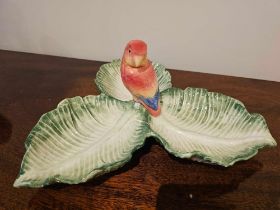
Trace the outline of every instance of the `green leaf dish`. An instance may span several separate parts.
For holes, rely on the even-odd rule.
[[[132,153],[137,149],[142,146],[145,140],[148,129],[146,121],[147,114],[143,108],[135,109],[133,102],[122,102],[104,95],[97,96],[87,96],[83,98],[79,97],[64,100],[59,104],[57,108],[43,115],[40,119],[27,138],[25,145],[27,151],[23,159],[19,177],[15,182],[14,186],[20,186],[41,187],[56,182],[60,182],[74,184],[84,182],[93,177],[116,169],[120,167],[130,160]]]
[[[268,129],[264,118],[258,114],[249,114],[241,102],[233,98],[219,93],[209,92],[205,89],[199,88],[188,88],[184,90],[174,88],[170,88],[162,93],[162,114],[157,117],[151,117],[149,124],[151,129],[159,140],[164,145],[165,149],[174,155],[181,158],[192,158],[199,161],[213,163],[227,167],[238,161],[248,159],[255,155],[259,149],[265,146],[275,146],[276,144]]]
[[[58,104],[57,108],[43,115],[28,136],[25,144],[26,152],[23,158],[18,178],[14,182],[14,187],[42,187],[57,182],[72,184],[82,183],[92,178],[117,169],[130,160],[133,152],[143,145],[147,137],[155,136],[168,152],[180,158],[188,158],[207,163],[216,164],[227,167],[241,160],[247,160],[256,154],[260,148],[267,146],[276,146],[276,142],[271,135],[264,119],[261,115],[249,113],[241,102],[223,94],[210,92],[200,88],[188,88],[184,90],[171,87],[171,76],[161,64],[153,63],[158,79],[162,110],[160,116],[153,117],[141,106],[132,100],[131,94],[122,83],[120,71],[120,60],[116,60],[110,63],[102,65],[96,76],[95,82],[102,93],[98,96],[76,97],[64,100]]]

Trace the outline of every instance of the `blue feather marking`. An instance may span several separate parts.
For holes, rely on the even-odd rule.
[[[158,102],[160,95],[159,91],[157,91],[157,93],[151,98],[146,98],[142,96],[141,96],[138,98],[146,104],[146,105],[154,110],[157,110],[158,108]]]

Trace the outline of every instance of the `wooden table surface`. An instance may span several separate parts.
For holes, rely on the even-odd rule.
[[[55,108],[59,101],[67,97],[92,95],[99,94],[93,81],[96,73],[102,62],[91,61],[32,54],[4,51],[0,51],[0,209],[144,209],[280,209],[280,146],[261,150],[256,156],[249,160],[240,162],[229,168],[208,165],[174,157],[170,155],[152,138],[147,139],[145,146],[134,154],[132,160],[124,167],[116,171],[82,184],[74,185],[58,184],[39,189],[21,188],[13,188],[13,183],[18,174],[22,158],[25,152],[24,143],[25,139],[42,114]],[[243,101],[249,111],[262,114],[265,118],[273,136],[279,144],[280,136],[280,83],[275,82],[199,73],[171,70],[172,82],[175,87],[185,88],[189,86],[206,88],[211,91],[220,92]]]

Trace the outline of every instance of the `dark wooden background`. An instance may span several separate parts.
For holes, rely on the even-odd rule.
[[[176,158],[170,155],[152,138],[146,140],[146,145],[135,153],[131,161],[124,167],[116,171],[83,184],[74,185],[58,184],[39,189],[19,188],[13,188],[13,183],[18,174],[22,158],[25,152],[24,142],[29,132],[42,114],[51,110],[63,99],[67,97],[92,95],[99,94],[93,81],[101,62],[73,59],[50,56],[4,51],[0,51],[0,209],[134,209],[280,209],[280,147],[264,149],[252,159],[240,162],[229,168],[208,165]],[[173,86],[184,88],[189,86],[206,88],[211,91],[221,92],[243,101],[249,111],[262,114],[266,119],[271,132],[279,144],[280,137],[280,83],[275,82],[216,75],[171,70]]]

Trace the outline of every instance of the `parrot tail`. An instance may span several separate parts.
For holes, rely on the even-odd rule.
[[[159,104],[157,110],[155,110],[149,107],[145,104],[141,102],[140,102],[147,110],[153,117],[156,117],[160,115],[161,111],[160,105]]]
[[[155,117],[159,115],[161,111],[159,103],[160,94],[158,90],[157,93],[153,96],[155,97],[150,98],[146,98],[142,96],[139,97],[137,101],[141,103],[148,111],[151,115]]]

